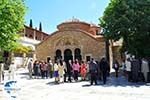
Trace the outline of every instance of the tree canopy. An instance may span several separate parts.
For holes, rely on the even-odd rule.
[[[17,44],[19,45],[13,50],[13,52],[18,53],[26,53],[34,51],[33,50],[31,46],[25,46],[21,44]]]
[[[33,27],[32,19],[30,19],[30,23],[29,26],[32,27]]]
[[[40,21],[39,27],[39,31],[42,31],[42,23]]]
[[[104,28],[106,29],[105,34],[105,36],[109,39],[115,40],[116,41],[122,38],[123,40],[122,52],[123,51],[127,51],[132,54],[137,56],[138,57],[150,57],[150,17],[150,0],[111,0],[107,8],[105,9],[104,14],[100,19],[100,25]]]
[[[3,50],[10,51],[14,49],[17,45],[18,34],[17,33],[22,29],[24,25],[24,21],[25,9],[26,9],[23,0],[0,0],[0,49]]]

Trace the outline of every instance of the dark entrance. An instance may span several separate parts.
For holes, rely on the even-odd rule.
[[[67,63],[69,61],[67,60],[72,60],[73,59],[72,52],[70,49],[66,49],[64,52],[64,59]]]
[[[74,56],[75,54],[75,59],[78,59],[80,62],[82,60],[81,51],[79,48],[76,48],[74,52],[75,52]]]
[[[47,57],[47,63],[52,59],[49,57]]]
[[[59,50],[56,50],[56,52],[55,61],[59,59],[62,59],[61,50],[57,49]]]
[[[90,61],[91,57],[92,56],[86,56],[86,60],[87,62]]]

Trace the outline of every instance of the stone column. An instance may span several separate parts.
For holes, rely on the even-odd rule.
[[[44,37],[42,33],[41,40],[44,40]]]
[[[35,41],[36,37],[36,29],[38,28],[35,27],[33,35],[33,38]]]
[[[23,53],[23,56],[22,67],[24,67],[25,69],[26,65],[25,67],[26,59],[26,53]],[[19,65],[19,67],[20,67],[20,66]]]
[[[26,28],[25,26],[24,31],[23,37],[25,37],[26,32]]]
[[[33,53],[33,61],[37,60],[36,59],[36,55],[34,51]]]
[[[64,51],[62,49],[61,52],[62,60],[64,60]]]
[[[74,50],[72,49],[71,48],[73,59],[74,61],[75,59]]]

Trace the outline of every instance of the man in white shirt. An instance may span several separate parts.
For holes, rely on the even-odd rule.
[[[9,67],[9,79],[8,77],[9,80],[12,79],[12,81],[15,77],[15,73],[16,67],[14,61],[12,61]]]
[[[144,74],[145,82],[147,82],[147,76],[149,71],[149,67],[148,62],[146,59],[142,59],[141,72]]]
[[[131,71],[131,63],[130,58],[126,58],[128,59],[125,61],[126,70],[128,77],[128,81],[131,81],[132,80]]]
[[[32,59],[31,59],[28,64],[29,77],[31,79],[32,79],[32,75],[33,65]]]

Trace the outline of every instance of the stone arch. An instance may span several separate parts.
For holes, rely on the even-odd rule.
[[[63,39],[59,39],[58,42],[57,40],[55,45],[58,46],[62,46],[63,44]]]
[[[59,38],[55,43],[55,45],[56,47],[61,46],[69,46],[67,45],[74,46],[80,46],[80,41],[70,36],[66,36]]]

